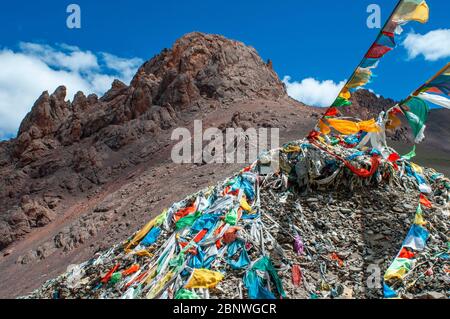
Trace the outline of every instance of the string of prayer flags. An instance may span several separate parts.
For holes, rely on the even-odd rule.
[[[387,53],[393,50],[396,47],[395,34],[401,34],[403,25],[410,21],[416,21],[422,23],[427,23],[429,16],[429,9],[427,3],[423,0],[400,0],[395,9],[378,35],[376,39],[370,47],[360,64],[357,67],[348,81],[339,94],[337,98],[331,106],[338,107],[347,106],[351,104],[349,100],[351,96],[351,92],[369,83],[373,75],[372,69],[377,67],[381,58]],[[449,86],[445,84],[443,85],[438,81],[436,89],[445,91],[447,95],[449,91]]]

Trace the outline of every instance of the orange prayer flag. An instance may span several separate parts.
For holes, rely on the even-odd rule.
[[[420,194],[420,204],[426,207],[427,208],[432,208],[432,203],[422,194]]]

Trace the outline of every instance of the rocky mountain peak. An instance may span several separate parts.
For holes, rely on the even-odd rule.
[[[277,97],[286,96],[285,87],[271,67],[261,59],[255,49],[247,46],[240,42],[227,39],[222,36],[192,32],[177,40],[171,49],[162,51],[159,55],[144,64],[136,76],[141,76],[141,71],[147,75],[154,75],[159,81],[159,87],[153,99],[160,104],[169,103],[179,108],[183,108],[202,97],[218,99],[235,99],[253,97]]]
[[[62,86],[56,89],[53,94],[43,93],[21,124],[14,153],[19,157],[31,146],[33,140],[44,138],[53,140],[52,144],[69,145],[89,136],[111,125],[121,125],[145,115],[153,119],[152,111],[159,110],[165,112],[161,117],[170,122],[176,117],[174,113],[208,104],[210,100],[226,102],[251,98],[266,98],[275,99],[287,96],[284,85],[273,70],[271,63],[266,64],[259,56],[255,49],[247,46],[240,42],[227,39],[221,36],[196,32],[188,34],[177,40],[171,49],[166,49],[143,65],[137,72],[129,86],[118,80],[113,81],[110,89],[100,99],[95,95],[85,96],[84,92],[78,92],[72,102],[66,102],[66,88]]]

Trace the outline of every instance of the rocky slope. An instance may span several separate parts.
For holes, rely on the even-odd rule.
[[[239,42],[226,39],[220,36],[190,33],[176,41],[172,48],[163,51],[141,67],[128,87],[117,80],[103,97],[78,93],[72,101],[67,101],[65,88],[61,87],[51,94],[44,92],[21,124],[17,138],[0,143],[0,261],[0,297],[10,297],[25,293],[39,286],[46,278],[58,275],[70,264],[79,262],[123,239],[168,205],[201,188],[219,181],[235,172],[243,164],[174,164],[170,159],[171,148],[177,141],[171,141],[172,130],[177,127],[186,127],[192,131],[194,119],[203,119],[203,127],[279,127],[281,142],[286,142],[305,135],[315,123],[323,110],[303,105],[289,98],[283,85],[269,63],[263,62],[255,50]],[[376,108],[389,106],[393,101],[378,98],[370,92],[362,91],[354,95],[358,106],[367,108],[370,115]],[[430,139],[436,141],[449,130],[428,132]]]

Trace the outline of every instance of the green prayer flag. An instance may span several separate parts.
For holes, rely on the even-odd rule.
[[[267,271],[270,275],[275,283],[276,286],[279,293],[282,297],[286,297],[286,296],[281,280],[270,259],[266,256],[264,256],[264,257],[260,259],[253,265],[252,269],[256,270]]]
[[[414,144],[412,151],[411,151],[408,153],[402,156],[403,159],[410,160],[414,157],[416,156],[416,147]]]
[[[197,211],[193,214],[188,215],[180,219],[176,224],[176,229],[179,230],[189,226],[192,226],[196,219],[198,219],[202,213]]]
[[[110,282],[113,284],[115,284],[119,282],[122,278],[122,274],[119,272],[114,273],[111,277],[110,280]]]
[[[424,138],[424,131],[426,127],[425,123],[427,120],[429,111],[429,107],[427,103],[421,99],[416,97],[412,97],[404,103],[401,107],[413,131],[415,138],[415,142],[417,143],[421,142]]]
[[[352,104],[351,102],[341,97],[338,97],[332,105],[334,107],[339,107],[348,106]]]
[[[330,143],[333,147],[334,146],[338,144],[339,144],[340,140],[338,138],[332,137],[330,139]]]
[[[411,270],[413,261],[409,259],[403,258],[396,258],[388,268],[385,273],[384,278],[385,280],[389,280],[394,278],[401,279]]]
[[[185,261],[184,253],[182,251],[179,255],[173,258],[169,261],[169,266],[177,269],[183,265]]]
[[[187,289],[182,288],[176,293],[175,298],[176,299],[200,299],[200,298],[196,293],[192,291]]]
[[[167,210],[164,210],[157,218],[155,222],[155,226],[160,226],[165,220],[167,216]]]
[[[232,209],[226,214],[225,218],[225,222],[233,226],[236,225],[238,217],[237,211],[236,209]]]

